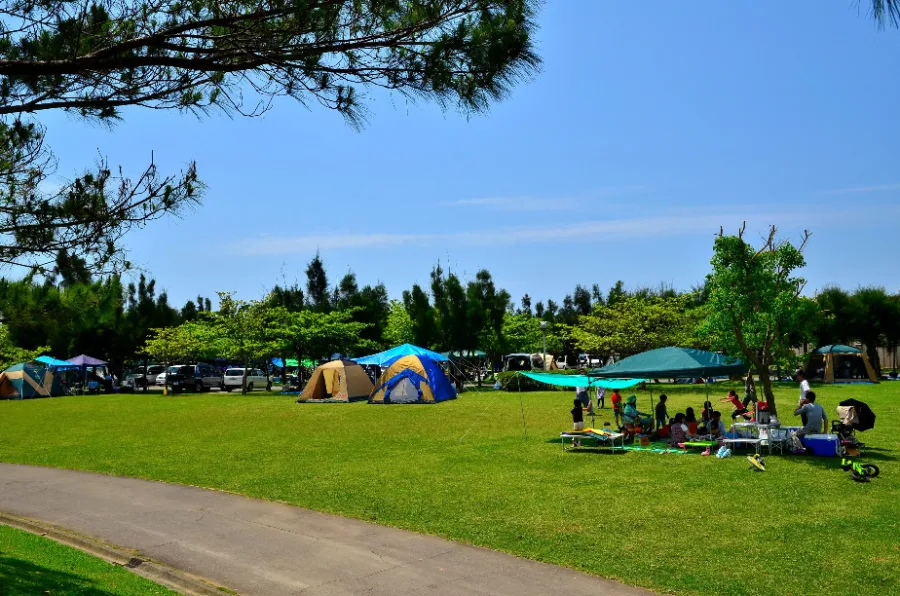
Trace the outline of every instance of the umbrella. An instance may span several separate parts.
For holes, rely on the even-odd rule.
[[[840,406],[850,406],[854,407],[859,421],[853,425],[853,429],[861,431],[865,431],[873,428],[874,426],[876,415],[867,404],[855,399],[850,399],[840,402]]]

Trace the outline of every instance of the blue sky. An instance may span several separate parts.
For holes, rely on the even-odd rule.
[[[410,104],[402,97],[373,91],[368,97],[370,123],[359,133],[324,108],[283,100],[262,118],[196,117],[145,110],[128,110],[124,121],[110,129],[59,114],[43,117],[63,175],[69,178],[102,155],[134,174],[149,161],[151,150],[162,169],[176,169],[194,158],[209,189],[204,204],[182,218],[158,222],[127,238],[133,260],[154,275],[175,304],[220,290],[234,290],[245,300],[260,297],[275,283],[302,281],[305,265],[319,249],[334,282],[351,269],[362,284],[383,281],[395,297],[416,282],[425,283],[435,261],[469,279],[484,267],[515,297],[559,300],[578,283],[608,288],[621,278],[628,287],[667,283],[686,290],[707,274],[713,238],[720,226],[734,232],[744,219],[754,234],[775,223],[787,238],[797,238],[805,227],[813,231],[804,272],[811,291],[828,284],[900,287],[895,231],[900,223],[900,119],[898,115],[900,30],[881,31],[848,1],[611,2],[548,0],[539,16],[538,49],[545,62],[541,74],[487,113],[469,119],[426,102]]]

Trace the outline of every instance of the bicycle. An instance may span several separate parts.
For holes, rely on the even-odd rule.
[[[853,479],[858,482],[870,482],[871,478],[877,477],[880,472],[879,468],[876,465],[867,463],[865,464],[842,458],[841,469],[844,471],[850,471]]]

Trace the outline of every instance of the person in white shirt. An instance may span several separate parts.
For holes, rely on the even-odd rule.
[[[795,373],[795,378],[799,383],[800,395],[799,393],[798,408],[799,408],[803,405],[810,391],[810,386],[803,370],[798,369]],[[802,424],[805,426],[807,423],[807,415],[805,411],[801,415]]]

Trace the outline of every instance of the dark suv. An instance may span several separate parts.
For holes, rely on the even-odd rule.
[[[165,382],[167,387],[169,387],[175,392],[186,390],[192,390],[196,392],[207,391],[213,387],[221,387],[223,382],[222,372],[205,363],[190,365],[180,365],[170,366],[166,373]]]

